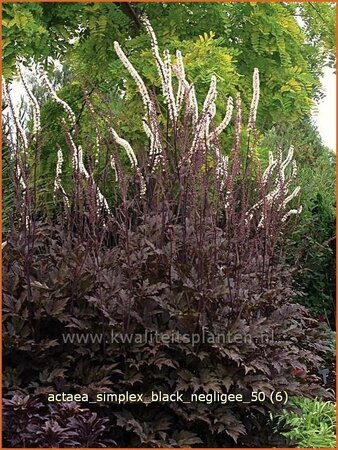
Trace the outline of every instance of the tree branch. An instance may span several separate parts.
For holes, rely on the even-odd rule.
[[[130,4],[131,3],[119,2],[114,3],[118,6],[119,6],[123,13],[127,15],[132,21],[134,30],[135,33],[138,34],[142,26],[141,22],[137,14]]]

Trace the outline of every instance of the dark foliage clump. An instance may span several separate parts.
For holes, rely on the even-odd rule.
[[[96,412],[92,412],[74,403],[64,403],[46,406],[39,400],[39,396],[35,396],[34,401],[30,395],[16,394],[9,400],[5,398],[3,404],[4,415],[3,419],[4,427],[4,442],[6,446],[23,448],[36,447],[54,448],[65,447],[81,447],[85,448],[102,447],[110,446],[115,444],[115,442],[107,438],[107,430],[110,429],[106,425],[109,419],[99,418]]]
[[[250,446],[265,446],[276,441],[276,434],[264,432],[270,412],[277,413],[283,408],[270,402],[232,405],[193,403],[98,405],[96,412],[84,411],[75,405],[45,406],[38,399],[54,392],[72,392],[87,393],[92,398],[103,392],[129,392],[149,394],[153,391],[194,393],[227,392],[241,392],[249,397],[252,391],[263,391],[269,396],[273,390],[287,391],[289,395],[318,395],[322,392],[305,374],[319,362],[318,352],[325,349],[322,344],[323,337],[304,308],[291,302],[292,292],[288,286],[289,275],[285,271],[275,272],[269,288],[261,289],[259,277],[252,266],[243,276],[240,289],[241,302],[235,299],[233,267],[223,265],[228,247],[221,230],[205,225],[210,240],[204,244],[202,255],[191,226],[187,226],[184,245],[181,225],[172,226],[162,233],[162,217],[154,216],[138,227],[137,232],[130,232],[128,239],[129,255],[119,246],[101,249],[99,261],[90,243],[67,238],[60,230],[42,225],[37,227],[33,254],[30,264],[30,288],[24,271],[25,249],[22,235],[13,236],[4,255],[4,324],[5,392],[21,391],[28,397],[15,396],[4,403],[5,437],[9,446],[84,446],[105,445],[104,433],[119,446]],[[116,336],[157,335],[151,342],[140,342],[135,338],[126,343],[111,338],[112,331]],[[185,336],[203,334],[210,338],[193,346]],[[65,342],[66,333],[73,336],[90,336],[87,342]],[[199,258],[203,258],[203,279],[198,272]],[[175,335],[174,341],[167,342],[158,336]],[[217,336],[226,336],[226,342],[214,342]]]

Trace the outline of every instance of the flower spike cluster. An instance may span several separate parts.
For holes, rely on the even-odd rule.
[[[269,163],[263,174],[261,179],[263,187],[267,186],[269,182],[273,177],[275,171],[275,181],[271,190],[258,202],[252,206],[246,215],[249,221],[253,218],[255,212],[259,211],[261,208],[261,216],[258,225],[259,228],[263,227],[266,219],[263,206],[265,205],[271,207],[275,204],[278,204],[277,211],[285,211],[286,208],[290,201],[297,197],[300,192],[300,186],[296,186],[293,191],[289,194],[289,189],[297,174],[297,167],[296,162],[293,158],[293,147],[290,147],[287,156],[283,162],[281,149],[278,150],[278,154],[276,159],[274,159],[272,152],[269,152]],[[300,214],[302,210],[301,205],[299,208],[291,210],[284,215],[281,220],[285,222],[290,215]],[[291,174],[287,180],[286,170],[291,163]]]
[[[194,156],[200,153],[204,154],[211,150],[216,157],[215,176],[221,183],[221,188],[224,189],[226,177],[233,175],[228,174],[230,162],[229,157],[224,155],[217,142],[219,136],[229,124],[233,114],[234,106],[232,97],[228,98],[225,116],[219,125],[213,127],[213,120],[216,114],[217,80],[216,76],[212,76],[208,92],[200,114],[194,85],[187,81],[182,55],[180,51],[176,50],[176,63],[172,65],[169,51],[165,50],[161,59],[156,35],[147,17],[143,15],[141,19],[150,38],[152,52],[161,82],[162,89],[169,113],[170,120],[175,124],[185,102],[185,113],[190,117],[193,137],[192,142],[186,154],[182,153],[179,166],[183,168],[185,164],[191,164]],[[295,178],[297,169],[293,156],[293,151],[291,147],[287,156],[283,162],[281,151],[278,152],[276,160],[270,152],[268,166],[263,173],[261,181],[262,186],[270,185],[273,178],[274,182],[273,189],[246,212],[247,220],[251,220],[256,210],[261,210],[260,227],[265,224],[265,214],[264,209],[266,204],[271,205],[279,201],[278,211],[285,210],[290,201],[299,194],[300,188],[296,187],[289,195],[289,190],[291,183]],[[151,141],[149,156],[153,155],[156,140],[159,136],[158,130],[160,127],[157,121],[155,108],[150,98],[144,82],[121,49],[119,44],[115,43],[115,48],[119,57],[138,85],[144,105],[148,111],[148,116],[143,119],[143,126],[146,134]],[[253,92],[249,114],[247,129],[249,133],[255,129],[257,112],[260,94],[259,71],[255,68],[253,74]],[[236,97],[235,138],[233,151],[238,152],[241,146],[242,118],[241,97],[239,92]],[[301,208],[284,213],[283,220],[285,221],[289,216],[300,212]],[[176,95],[174,94],[172,76],[173,72],[177,78],[178,84]],[[287,182],[285,171],[292,161],[292,172]],[[252,152],[252,142],[249,146],[249,158]],[[230,197],[231,192],[227,192],[225,196]],[[162,148],[159,152],[163,158]]]
[[[227,100],[226,110],[220,123],[216,124],[217,75],[213,73],[206,97],[199,107],[194,83],[188,81],[182,53],[177,49],[174,63],[169,50],[160,51],[156,35],[147,17],[143,15],[141,20],[150,39],[151,52],[157,69],[168,115],[164,121],[157,104],[156,98],[148,89],[145,82],[118,43],[114,41],[114,48],[118,57],[135,82],[143,103],[144,111],[142,121],[144,131],[149,141],[149,148],[143,165],[143,158],[139,158],[130,143],[120,135],[106,119],[107,128],[112,139],[117,145],[123,148],[135,173],[141,198],[152,195],[152,187],[147,193],[147,186],[151,187],[158,173],[162,174],[174,169],[172,181],[185,179],[192,189],[191,198],[198,195],[198,181],[203,180],[206,192],[214,187],[219,196],[221,212],[227,219],[232,212],[236,213],[236,184],[238,180],[249,173],[252,152],[254,143],[250,141],[250,134],[255,130],[257,113],[260,95],[259,72],[256,67],[253,72],[253,90],[247,127],[249,137],[247,159],[243,165],[242,124],[242,114],[241,97],[239,91],[234,99],[230,95]],[[294,160],[294,149],[290,147],[284,159],[281,148],[277,148],[276,156],[270,151],[268,165],[259,178],[256,190],[253,194],[256,204],[242,194],[241,202],[247,201],[243,214],[245,225],[268,229],[272,210],[280,222],[285,222],[290,216],[301,214],[301,206],[287,210],[292,202],[297,198],[300,192],[300,186],[292,187],[297,174],[297,166]],[[112,214],[107,201],[94,180],[93,171],[85,166],[82,147],[76,143],[76,116],[68,103],[61,99],[48,79],[46,74],[42,72],[42,81],[47,87],[52,99],[64,109],[67,114],[68,120],[63,119],[66,141],[70,150],[73,170],[77,180],[80,178],[95,188],[98,214],[103,210]],[[7,87],[4,82],[4,96],[8,103],[20,148],[26,153],[29,146],[25,132],[15,112]],[[109,155],[109,164],[115,175],[115,179],[125,199],[128,192],[123,170],[117,153]],[[39,104],[30,90],[19,64],[18,69],[25,89],[32,105],[34,128],[34,132],[37,136],[41,129]],[[65,203],[69,205],[68,198],[61,184],[63,154],[60,147],[57,152],[57,160],[54,185],[54,193],[60,189],[65,199]],[[234,127],[234,139],[232,149],[226,152],[222,147],[221,133],[229,126],[232,119]],[[102,140],[99,127],[95,122],[96,140],[96,151],[94,159],[97,163]],[[85,97],[91,114],[95,118],[95,112],[86,90]],[[17,164],[20,182],[23,183],[21,164]],[[195,177],[197,182],[194,187]]]
[[[144,82],[121,48],[118,42],[114,41],[114,47],[117,55],[134,80],[139,90],[146,111],[146,115],[143,120],[146,125],[145,130],[150,140],[150,155],[152,158],[155,154],[154,169],[163,153],[156,116],[156,109],[154,104],[150,97]]]
[[[171,69],[171,62],[169,50],[165,50],[164,55],[164,61],[161,57],[160,54],[156,35],[146,15],[141,16],[141,20],[147,32],[150,37],[151,43],[151,49],[161,78],[163,94],[168,107],[170,118],[174,123],[177,118],[177,112],[176,103],[173,91]]]

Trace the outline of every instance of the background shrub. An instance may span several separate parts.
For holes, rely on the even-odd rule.
[[[335,155],[327,151],[317,160],[315,165],[300,167],[299,181],[302,186],[302,203],[304,207],[299,223],[290,240],[288,253],[290,262],[300,269],[295,279],[298,285],[305,294],[297,300],[307,306],[316,317],[320,316],[335,330],[335,323],[335,226],[336,202],[335,195]]]

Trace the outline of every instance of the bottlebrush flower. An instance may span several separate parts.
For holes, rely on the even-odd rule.
[[[272,152],[269,152],[269,163],[267,167],[263,173],[262,178],[262,182],[265,186],[269,180],[270,176],[275,168],[277,164],[277,160],[274,160]]]
[[[193,84],[193,82],[190,86],[189,90],[188,99],[188,112],[190,113],[192,117],[192,121],[193,125],[196,125],[198,119],[199,111],[198,105],[195,88]]]
[[[197,121],[196,126],[195,135],[188,156],[188,160],[190,160],[197,146],[198,146],[208,133],[209,126],[212,119],[215,113],[215,102],[217,94],[217,89],[216,91],[217,83],[217,78],[213,75],[211,78],[209,89],[203,105],[202,111],[200,116]]]
[[[115,181],[117,182],[119,181],[118,174],[116,166],[116,162],[113,156],[111,156],[110,163],[115,175]]]
[[[229,97],[228,100],[227,104],[227,108],[225,116],[221,123],[219,125],[214,131],[213,133],[213,137],[215,137],[219,135],[228,125],[230,122],[232,116],[233,108],[233,101],[232,97]]]
[[[302,205],[301,205],[296,209],[292,209],[285,214],[282,218],[281,221],[284,222],[292,215],[297,215],[301,214],[302,210]]]
[[[52,97],[55,101],[57,103],[64,109],[67,114],[68,117],[72,127],[74,127],[76,123],[76,117],[73,111],[69,105],[63,100],[59,97],[54,89],[47,76],[42,70],[41,73],[41,78],[44,83],[48,89]]]
[[[61,183],[62,166],[63,162],[63,155],[61,147],[59,147],[57,154],[57,162],[55,174],[54,187],[54,194],[59,187]]]
[[[189,91],[189,84],[186,79],[185,72],[182,55],[180,51],[178,49],[176,52],[176,58],[177,60],[176,65],[173,66],[173,69],[177,77],[179,82],[178,87],[176,98],[176,103],[177,113],[179,112],[182,106],[184,98],[185,93]]]
[[[253,130],[255,128],[257,111],[259,100],[260,93],[259,76],[259,72],[257,68],[254,68],[253,77],[253,93],[250,110],[249,116],[248,127],[247,126],[248,132]]]
[[[28,149],[28,142],[25,131],[24,130],[17,116],[12,100],[11,95],[7,87],[7,85],[4,78],[2,78],[4,99],[6,100],[8,104],[11,117],[12,120],[17,134],[17,141],[18,147],[22,150],[24,154],[26,154]],[[21,141],[21,145],[23,146],[20,146],[20,140]]]
[[[136,70],[123,51],[116,40],[114,43],[114,48],[118,57],[126,68],[135,81],[140,93],[145,107],[150,114],[152,107],[152,102],[144,82]]]
[[[63,196],[66,205],[69,209],[70,206],[67,195],[61,183],[62,167],[64,161],[61,147],[59,146],[57,154],[57,161],[55,177],[54,184],[53,196],[55,200],[55,198],[57,190],[60,190]]]
[[[164,97],[168,106],[169,115],[171,120],[174,121],[177,119],[177,110],[176,105],[171,79],[171,64],[169,51],[165,49],[164,58],[164,62],[162,59],[159,51],[157,39],[153,29],[146,15],[141,16],[141,20],[145,27],[147,32],[150,37],[151,43],[151,50],[153,54],[158,70],[161,80],[162,88]]]
[[[282,204],[282,208],[283,207],[285,208],[288,203],[294,198],[297,196],[300,191],[300,186],[297,186],[291,194],[287,197],[285,199]]]
[[[36,98],[32,92],[29,88],[26,80],[23,74],[23,71],[21,66],[18,62],[17,67],[19,75],[25,90],[30,100],[32,105],[33,117],[33,134],[36,136],[40,133],[41,129],[41,120],[40,107],[38,102]]]
[[[124,139],[122,139],[112,127],[110,127],[110,131],[113,138],[117,144],[122,146],[125,150],[133,168],[136,168],[136,172],[140,181],[141,189],[140,188],[141,194],[142,197],[145,194],[146,190],[146,184],[143,176],[138,164],[138,161],[134,151],[128,141]]]
[[[151,152],[156,154],[161,155],[163,151],[159,134],[158,129],[156,110],[155,106],[152,101],[143,80],[142,79],[121,48],[119,44],[115,40],[114,47],[117,55],[130,74],[133,78],[139,90],[144,106],[146,110],[146,115],[149,128],[151,131],[150,138],[151,136]]]
[[[122,146],[126,151],[128,157],[133,168],[134,168],[138,166],[138,162],[135,154],[131,146],[127,140],[120,138],[120,137],[115,130],[111,127],[110,126],[110,131],[112,136],[116,143]]]

